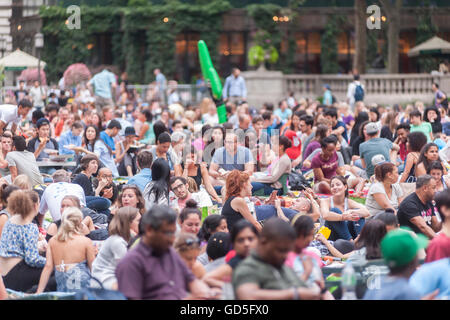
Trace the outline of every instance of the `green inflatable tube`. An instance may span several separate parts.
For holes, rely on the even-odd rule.
[[[202,39],[198,43],[199,56],[200,64],[203,76],[205,80],[209,80],[211,87],[211,93],[214,101],[216,105],[219,122],[221,124],[227,121],[226,107],[222,100],[222,84],[216,70],[213,66],[206,43]]]

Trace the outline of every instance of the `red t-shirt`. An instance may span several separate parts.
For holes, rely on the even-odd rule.
[[[301,154],[301,142],[300,138],[295,131],[291,130],[287,130],[284,135],[289,139],[291,140],[292,145],[290,148],[286,149],[286,153],[292,161],[298,158]]]
[[[336,173],[338,166],[338,157],[336,151],[327,161],[323,160],[321,156],[322,154],[323,153],[319,152],[313,158],[311,162],[311,169],[320,168],[322,171],[325,179],[330,179],[336,175]],[[316,177],[314,181],[317,181]]]
[[[430,242],[426,251],[426,257],[425,262],[430,262],[450,257],[450,238],[445,235],[446,234],[440,233]]]

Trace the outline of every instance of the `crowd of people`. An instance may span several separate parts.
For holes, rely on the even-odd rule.
[[[336,299],[327,286],[322,270],[332,260],[361,265],[383,259],[390,270],[378,289],[368,288],[364,299],[419,299],[446,298],[450,297],[450,282],[447,274],[450,255],[450,145],[446,131],[450,124],[447,98],[434,83],[435,103],[429,107],[421,102],[404,106],[365,105],[364,90],[357,75],[349,87],[347,102],[336,101],[328,85],[324,86],[324,101],[296,100],[294,92],[276,105],[250,106],[246,101],[245,81],[235,68],[223,89],[228,121],[220,125],[213,100],[205,97],[199,105],[182,105],[171,90],[167,101],[163,98],[166,80],[160,70],[155,70],[157,87],[152,94],[141,98],[136,91],[127,89],[126,74],[119,83],[111,72],[105,69],[76,91],[66,88],[62,90],[26,90],[22,82],[11,103],[0,106],[1,151],[0,156],[0,274],[0,299],[9,297],[7,289],[24,293],[69,292],[99,286],[119,292],[129,299]]]

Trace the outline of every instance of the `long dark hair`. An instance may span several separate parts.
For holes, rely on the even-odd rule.
[[[437,117],[435,121],[435,123],[439,123],[441,122],[441,118],[440,113],[437,107],[435,106],[430,106],[425,109],[423,116],[423,121],[428,122],[430,122],[428,118],[428,111],[435,111],[437,115]]]
[[[385,223],[383,221],[376,219],[366,221],[366,222],[361,231],[359,237],[355,243],[355,248],[360,249],[364,247],[366,248],[366,259],[379,259],[382,257],[380,245],[381,241],[387,232]]]
[[[418,165],[423,162],[426,172],[429,168],[432,161],[431,162],[427,159],[425,155],[429,150],[431,147],[435,147],[439,150],[438,146],[434,143],[428,143],[422,148],[417,164]],[[440,156],[438,159],[441,162]]]
[[[202,226],[198,234],[198,238],[201,240],[208,241],[210,237],[214,232],[220,225],[222,221],[222,220],[226,220],[225,216],[220,215],[216,214],[214,214],[205,218],[205,219],[202,224]]]
[[[93,149],[95,143],[99,138],[99,128],[97,126],[93,125],[89,125],[85,128],[83,136],[83,142],[85,143],[86,147],[89,145],[91,145]],[[93,143],[89,142],[89,140],[87,138],[86,133],[88,128],[94,128],[96,135]]]
[[[347,179],[345,177],[341,176],[337,176],[339,175],[332,177],[330,181],[330,186],[332,182],[332,181],[336,179],[342,182],[347,188],[345,192],[345,197],[347,198],[349,194],[348,193],[348,186]]]
[[[155,136],[155,141],[158,141],[158,138],[161,133],[165,132],[169,132],[169,131],[165,124],[160,120],[159,120],[154,123],[153,128]]]
[[[365,126],[369,123],[371,122],[369,121],[364,121],[364,122],[360,124],[359,129],[359,135],[363,142],[364,140],[365,142],[365,138],[363,130],[364,130]]]
[[[205,150],[210,144],[214,144],[215,142],[213,139],[213,131],[216,130],[220,130],[222,133],[223,139],[222,137],[221,146],[223,146],[223,142],[225,137],[225,130],[223,126],[219,125],[216,125],[211,128],[210,129],[210,135],[207,137],[209,138],[208,141],[205,146]],[[215,151],[215,148],[211,150],[211,154],[213,155]],[[202,136],[204,135],[202,132]]]
[[[168,198],[169,190],[170,168],[166,160],[161,158],[158,158],[153,162],[151,170],[152,170],[152,180],[154,183],[150,190],[150,194],[155,192],[155,197],[156,201],[160,198],[164,196]]]
[[[351,143],[353,143],[353,140],[357,137],[359,133],[359,129],[363,122],[364,123],[365,121],[369,121],[369,118],[368,113],[363,111],[358,114],[358,116],[356,116],[355,123],[352,129],[351,134]]]
[[[238,235],[245,229],[249,228],[258,238],[259,234],[255,226],[247,220],[243,219],[242,219],[233,225],[233,226],[230,231],[230,235],[233,246],[234,246],[236,240]]]

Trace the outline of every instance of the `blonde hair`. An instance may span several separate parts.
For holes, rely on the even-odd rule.
[[[32,188],[31,182],[27,176],[23,174],[20,174],[14,179],[13,184],[14,185],[18,186],[20,189],[25,190],[31,190]]]
[[[184,114],[185,118],[186,118],[191,121],[194,121],[196,116],[194,111],[190,110],[187,110]]]
[[[64,242],[73,238],[73,235],[78,234],[82,234],[81,229],[82,225],[81,224],[83,217],[83,215],[80,209],[73,207],[69,207],[64,210],[61,220],[61,224],[58,230],[56,237],[58,241]]]
[[[416,101],[415,104],[415,108],[418,109],[423,109],[424,107],[424,103],[421,101]]]
[[[193,178],[191,177],[187,177],[187,180],[186,178],[188,185],[188,191],[191,193],[195,193],[199,191],[198,188],[197,184]]]
[[[201,113],[204,114],[208,113],[210,105],[213,103],[212,99],[208,98],[203,98],[203,99],[200,104]]]

